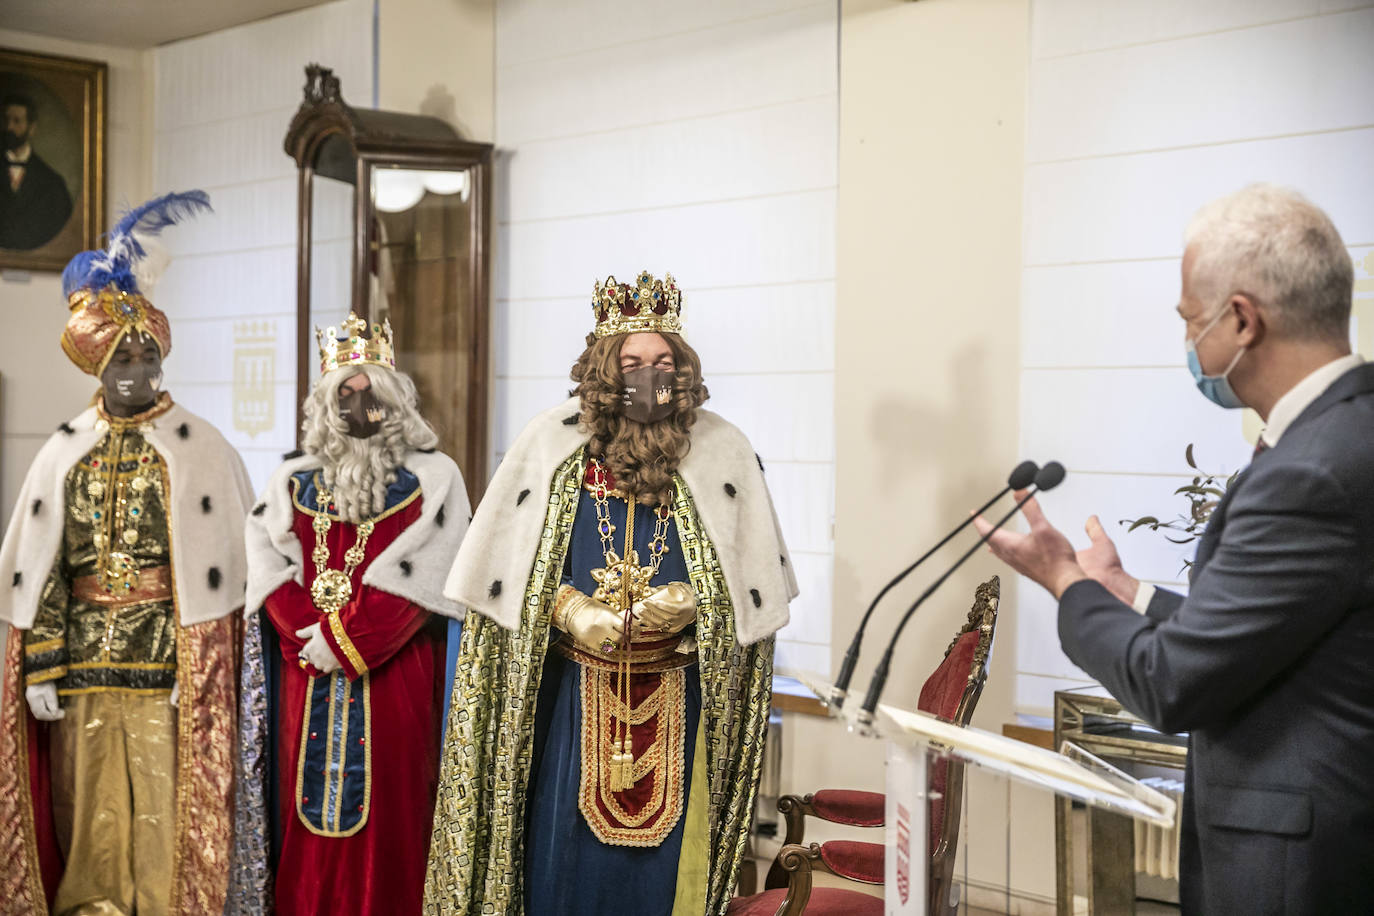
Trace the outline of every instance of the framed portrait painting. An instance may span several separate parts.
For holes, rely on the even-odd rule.
[[[0,126],[3,130],[4,171],[0,173],[0,268],[60,271],[74,254],[94,247],[104,224],[105,140],[107,67],[105,63],[0,48]]]

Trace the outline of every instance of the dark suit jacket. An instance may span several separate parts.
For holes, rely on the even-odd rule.
[[[1374,363],[1347,371],[1293,422],[1276,446],[1258,455],[1217,506],[1200,541],[1188,597],[1161,590],[1142,617],[1094,582],[1078,582],[1064,592],[1059,607],[1059,634],[1066,654],[1134,712],[1163,731],[1191,733],[1183,817],[1181,889],[1186,914],[1337,914],[1374,912]]]
[[[56,236],[66,224],[72,212],[72,200],[63,178],[35,153],[31,153],[27,163],[24,177],[17,192],[11,190],[7,161],[0,155],[0,248],[28,250],[40,247]]]

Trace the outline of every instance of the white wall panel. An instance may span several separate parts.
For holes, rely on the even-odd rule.
[[[1180,258],[1147,261],[1046,267],[1026,270],[1023,275],[1021,340],[1023,368],[1115,366],[1184,366],[1183,324],[1174,311],[1179,298]]]
[[[1349,245],[1374,242],[1374,171],[1367,166],[1374,158],[1374,128],[1171,151],[1029,166],[1026,175],[1027,233],[1024,259],[1027,266],[1180,256],[1182,233],[1188,218],[1205,202],[1256,181],[1274,181],[1297,188],[1329,212]],[[1374,95],[1367,102],[1374,123]]]
[[[543,60],[533,59],[501,70],[500,93],[504,103],[497,111],[497,131],[505,143],[522,145],[532,140],[583,135],[612,136],[623,128],[655,124],[686,123],[726,111],[761,108],[835,93],[836,52],[834,3],[808,4],[798,10],[725,24],[720,27],[669,37],[655,43],[651,64],[632,63],[638,52],[607,54],[604,50]]]
[[[812,0],[702,0],[690,3],[643,2],[639,0],[580,0],[576,2],[529,2],[499,4],[498,8],[497,67],[505,71],[525,62],[559,58],[596,50],[622,64],[622,72],[653,68],[672,55],[664,53],[665,40],[687,33],[716,31],[724,27],[819,5],[830,5],[833,37],[833,4],[818,4]]]
[[[1197,392],[1187,371],[1181,368],[1143,369],[1029,369],[1022,374],[1022,452],[1041,461],[1054,458],[1071,468],[1097,472],[1129,471],[1162,474],[1180,474],[1184,447],[1193,441],[1196,454],[1215,465],[1232,471],[1248,462],[1252,447],[1241,438],[1241,411],[1227,411],[1208,402]]]
[[[834,187],[836,167],[835,98],[833,94],[802,101],[687,120],[676,120],[629,130],[598,132],[555,141],[525,144],[510,158],[507,221],[515,222],[641,209],[657,209],[712,200],[780,194],[799,189]]]
[[[586,294],[575,297],[533,300],[498,300],[493,304],[492,327],[493,344],[492,355],[495,375],[499,377],[538,378],[566,380],[566,388],[572,386],[568,371],[585,346],[583,340],[592,320],[591,302],[594,279],[586,279]]]
[[[176,189],[194,186],[212,190],[228,186],[273,179],[294,178],[295,164],[282,150],[282,139],[297,105],[288,105],[243,117],[180,127],[159,132],[159,177],[166,187]]]
[[[1229,141],[1239,138],[1284,135],[1370,125],[1368,93],[1374,79],[1374,7],[1350,13],[1291,21],[1269,26],[1037,62],[1026,155],[1031,162]]]
[[[659,276],[666,271],[675,274],[690,302],[694,291],[711,288],[834,279],[834,190],[800,192],[768,198],[712,202],[678,208],[509,225],[501,228],[495,284],[498,298],[514,299],[583,296],[590,290],[589,277],[612,272],[627,283],[637,270],[647,269]],[[690,304],[685,311],[685,321],[691,321]]]
[[[1170,0],[1056,0],[1035,3],[1032,19],[1032,58],[1056,57],[1227,31],[1374,5],[1365,0]]]

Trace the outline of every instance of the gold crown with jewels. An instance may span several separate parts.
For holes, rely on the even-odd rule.
[[[371,324],[351,312],[343,325],[342,334],[332,326],[323,330],[316,328],[316,335],[319,347],[321,373],[325,374],[340,367],[351,365],[380,365],[395,370],[395,362],[391,326],[388,318],[380,324]]]
[[[604,283],[595,283],[592,306],[596,322],[594,336],[599,339],[618,334],[653,332],[682,334],[681,307],[682,296],[671,274],[666,274],[663,280],[656,279],[645,270],[637,276],[635,285],[619,283],[610,275]]]

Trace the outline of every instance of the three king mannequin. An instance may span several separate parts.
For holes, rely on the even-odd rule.
[[[0,552],[0,574],[12,587],[0,597],[0,616],[11,623],[0,724],[0,770],[14,779],[0,795],[0,835],[20,841],[0,887],[1,913],[111,914],[220,911],[227,891],[235,733],[238,620],[246,576],[241,533],[252,495],[241,460],[221,435],[162,391],[162,364],[171,349],[170,323],[145,295],[154,280],[151,236],[184,217],[209,209],[207,196],[195,191],[158,198],[127,213],[110,233],[107,249],[78,254],[62,276],[70,313],[61,339],[63,350],[78,367],[101,381],[93,406],[60,426],[32,464]]]
[[[438,436],[419,414],[414,382],[395,368],[391,329],[350,316],[341,328],[319,332],[321,373],[305,404],[301,455],[289,459],[274,473],[248,520],[249,575],[243,670],[243,726],[230,914],[418,914],[438,772],[446,618],[459,619],[463,609],[441,595],[442,582],[468,523],[466,488],[455,462],[435,450]]]
[[[593,290],[594,329],[572,372],[574,397],[534,419],[512,444],[488,488],[449,575],[444,593],[469,608],[454,669],[425,895],[427,914],[722,913],[737,879],[755,793],[771,693],[773,633],[785,623],[796,586],[759,461],[744,434],[701,406],[708,397],[698,357],[683,337],[681,293],[671,275],[659,280],[644,272],[630,285],[609,278]]]

